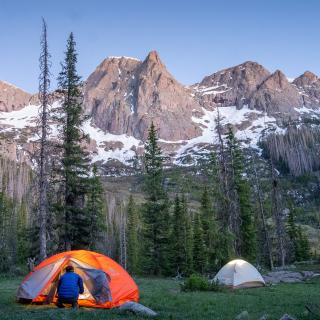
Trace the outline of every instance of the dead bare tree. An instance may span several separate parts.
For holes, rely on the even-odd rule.
[[[269,263],[270,269],[272,270],[274,266],[273,267],[272,248],[269,232],[266,219],[263,201],[261,186],[256,165],[256,161],[254,153],[250,149],[252,160],[253,158],[252,164],[254,180],[254,182],[256,189],[257,198],[259,206],[259,210],[260,218],[262,222],[263,235],[266,243],[267,252]]]
[[[47,190],[48,192],[48,134],[49,130],[48,121],[49,95],[50,79],[50,55],[48,50],[47,33],[47,26],[45,20],[42,18],[41,52],[39,61],[40,63],[39,89],[40,111],[39,109],[40,126],[40,150],[38,174],[39,176],[39,214],[40,228],[39,233],[40,251],[39,260],[42,261],[47,257],[47,229],[48,207]]]
[[[285,265],[286,252],[285,249],[285,234],[286,232],[280,209],[279,202],[279,193],[278,186],[279,184],[275,167],[272,159],[270,159],[271,174],[272,182],[272,191],[271,195],[272,205],[272,213],[275,223],[277,239],[278,247],[278,253],[280,260],[281,266],[284,267]]]
[[[119,238],[120,252],[120,258],[119,256],[120,263],[125,270],[127,267],[127,246],[126,227],[126,223],[127,223],[125,215],[122,211],[120,214]]]
[[[222,130],[221,120],[222,120],[220,115],[219,106],[217,106],[217,116],[215,120],[216,125],[215,129],[217,133],[218,137],[219,159],[218,158],[219,166],[219,178],[222,184],[224,199],[224,211],[228,214],[224,216],[226,217],[222,217],[227,226],[228,226],[229,230],[231,230],[232,220],[231,221],[231,216],[229,210],[230,197],[229,196],[228,173],[227,165],[225,148],[224,141],[223,139],[221,130]]]

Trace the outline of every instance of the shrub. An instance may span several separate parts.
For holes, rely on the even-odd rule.
[[[196,274],[192,274],[187,278],[181,286],[181,290],[184,291],[222,291],[223,289],[222,287],[217,284],[219,283],[209,281],[206,277]]]

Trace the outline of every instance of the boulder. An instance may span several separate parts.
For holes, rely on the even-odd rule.
[[[285,314],[279,319],[282,320],[297,320],[295,318],[287,314]]]
[[[249,319],[249,315],[248,311],[244,310],[246,311],[243,311],[235,317],[235,320],[247,320]]]
[[[287,271],[281,270],[283,271],[276,271],[270,272],[262,277],[264,278],[264,279],[266,283],[273,284],[277,284],[281,282],[284,283],[300,283],[304,281],[313,277],[314,277],[315,273],[311,271],[305,271],[299,272]]]
[[[121,311],[129,311],[135,314],[145,316],[154,317],[158,315],[158,314],[149,308],[139,303],[133,302],[128,302],[126,303],[125,303],[118,308]]]

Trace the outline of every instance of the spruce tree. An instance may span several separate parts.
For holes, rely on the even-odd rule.
[[[97,243],[102,242],[102,232],[106,230],[106,222],[105,224],[106,217],[104,216],[105,210],[103,199],[104,193],[103,186],[97,171],[97,166],[93,165],[92,171],[92,175],[89,180],[89,186],[85,209],[88,219],[89,236],[88,239],[88,248],[94,251],[97,247]]]
[[[180,199],[178,195],[176,195],[174,203],[174,207],[172,223],[171,240],[171,248],[172,246],[171,255],[172,273],[176,275],[187,274],[188,270],[187,253],[187,218],[184,211],[184,208],[182,207]]]
[[[12,249],[10,243],[11,237],[16,235],[12,233],[11,223],[11,219],[13,207],[11,202],[3,192],[0,192],[0,249],[1,253],[0,258],[0,272],[8,272],[12,265]]]
[[[197,213],[196,212],[194,219],[194,227],[193,248],[193,270],[199,273],[204,273],[206,268],[208,259],[207,258],[207,252],[205,244],[203,231],[201,218],[201,214]]]
[[[213,218],[212,236],[211,237],[213,246],[212,250],[215,246],[215,252],[211,251],[209,258],[209,266],[218,269],[233,257],[235,256],[234,241],[234,235],[231,229],[231,225],[230,220],[232,216],[228,211],[230,208],[230,201],[229,197],[225,192],[223,186],[223,171],[221,167],[221,162],[219,162],[216,152],[212,151],[206,161],[206,175],[209,180],[210,192],[212,200],[212,205],[206,205],[206,207],[211,207],[215,216]],[[221,152],[220,148],[218,152]],[[214,236],[215,232],[217,236]],[[229,185],[230,182],[226,183]]]
[[[128,264],[128,268],[129,272],[135,275],[139,274],[141,270],[140,271],[141,245],[141,240],[139,236],[140,229],[139,222],[139,213],[137,209],[132,194],[130,196],[127,208],[127,248]]]
[[[234,204],[235,202],[234,210],[239,212],[234,217],[235,221],[233,222],[235,235],[240,238],[237,241],[237,250],[245,259],[254,259],[256,250],[256,241],[254,220],[250,197],[251,193],[250,186],[248,180],[244,178],[245,173],[244,168],[244,158],[238,141],[234,135],[233,130],[229,127],[227,138],[227,142],[231,172],[231,179],[234,190]]]
[[[294,210],[292,207],[291,209],[288,216],[287,225],[287,232],[290,239],[291,244],[293,248],[293,255],[294,261],[301,261],[308,260],[310,257],[310,246],[309,241],[305,233],[300,225],[298,226],[295,221]]]
[[[181,204],[181,209],[183,216],[185,220],[185,240],[184,238],[185,244],[185,274],[187,275],[192,273],[193,271],[193,231],[192,224],[191,215],[189,214],[187,201],[185,196],[184,193],[181,197],[180,206]]]
[[[219,243],[218,226],[212,204],[207,187],[206,186],[202,194],[200,211],[201,215],[204,238],[206,250],[206,254],[208,259],[208,264],[206,267],[207,272],[213,268],[218,268],[219,266],[218,262],[220,254],[219,252],[220,248]]]
[[[49,210],[48,199],[48,180],[49,176],[48,172],[49,168],[49,163],[48,159],[49,155],[49,144],[48,139],[49,127],[48,123],[49,117],[49,98],[50,76],[50,55],[48,50],[47,33],[47,26],[45,21],[43,18],[42,23],[41,48],[40,61],[39,89],[40,111],[39,117],[40,123],[40,151],[38,167],[38,184],[39,202],[38,206],[39,216],[39,260],[42,261],[47,258],[47,223]]]
[[[85,199],[89,191],[89,159],[88,154],[84,149],[82,142],[87,138],[82,131],[81,128],[85,118],[82,112],[82,104],[81,79],[77,72],[76,68],[77,60],[76,45],[72,32],[67,41],[67,45],[64,62],[62,64],[62,70],[59,75],[58,80],[59,91],[62,96],[61,103],[61,108],[58,108],[56,117],[60,126],[62,156],[60,165],[58,172],[62,180],[62,188],[63,194],[62,201],[58,206],[62,213],[63,220],[61,233],[63,241],[63,246],[65,250],[87,248],[89,245],[88,239],[90,230],[89,225],[89,219],[86,213],[85,206]]]
[[[169,216],[169,201],[163,185],[163,163],[164,159],[160,147],[158,146],[158,142],[156,130],[154,124],[152,123],[149,131],[147,140],[145,144],[144,163],[144,169],[145,173],[144,178],[144,182],[146,197],[146,202],[143,207],[144,215],[145,245],[144,256],[145,260],[144,265],[145,272],[150,274],[161,275],[169,273],[169,239],[170,233]]]
[[[296,256],[296,260],[299,261],[305,261],[310,259],[311,255],[310,243],[308,238],[306,234],[303,230],[301,226],[298,226],[297,248]]]

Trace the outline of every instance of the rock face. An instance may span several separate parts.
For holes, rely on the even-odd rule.
[[[294,80],[293,83],[297,88],[300,94],[303,101],[303,105],[309,108],[315,109],[319,108],[320,104],[320,79],[314,74],[308,71],[306,71],[306,72]]]
[[[306,117],[320,118],[320,79],[311,72],[306,72],[291,83],[280,70],[271,73],[258,63],[249,61],[234,67],[228,68],[205,77],[201,82],[189,87],[183,86],[170,74],[161,60],[157,52],[151,51],[144,61],[126,57],[110,57],[104,60],[88,78],[84,86],[84,112],[92,118],[83,130],[92,138],[88,149],[94,156],[94,161],[117,161],[127,166],[134,157],[140,156],[152,120],[157,128],[161,146],[165,154],[176,164],[188,165],[217,139],[215,130],[218,106],[222,122],[222,132],[226,133],[229,125],[234,129],[237,139],[256,148],[267,127],[281,133],[289,120],[296,120]],[[30,139],[36,126],[38,98],[4,82],[0,82],[0,134],[8,141],[0,145],[0,154],[5,154],[10,148],[9,155],[10,159],[22,159],[22,154],[30,149]],[[59,94],[53,93],[52,100],[59,101]]]
[[[249,61],[237,66],[223,70],[206,77],[199,83],[193,86],[194,89],[201,102],[205,107],[210,106],[214,106],[218,103],[221,107],[226,106],[235,105],[239,110],[246,104],[252,109],[263,111],[270,116],[275,116],[281,119],[297,119],[299,112],[294,109],[304,107],[304,99],[302,94],[298,87],[300,84],[304,89],[309,88],[309,84],[304,81],[296,79],[294,83],[290,83],[284,74],[278,70],[272,74],[262,66],[257,63]],[[311,90],[313,93],[317,84],[317,77],[313,78],[316,84]]]
[[[201,113],[201,108],[198,102],[190,95],[190,91],[183,86],[174,79],[161,61],[157,52],[152,51],[143,62],[131,58],[121,57],[113,57],[104,60],[88,78],[85,88],[85,98],[86,112],[93,116],[93,122],[100,128],[115,134],[127,134],[143,140],[146,138],[148,129],[152,120],[158,129],[160,138],[167,140],[177,140],[188,139],[198,136],[201,131],[198,126],[191,121],[193,110]]]
[[[206,106],[209,105],[213,106],[217,103],[223,106],[235,105],[240,108],[245,104],[248,104],[251,96],[257,89],[260,84],[269,77],[270,73],[262,66],[255,62],[248,61],[237,66],[223,70],[206,77],[199,83],[193,86],[201,100],[202,104]]]
[[[290,83],[288,81],[285,75],[281,71],[277,70],[264,81],[257,89],[253,94],[250,100],[250,107],[253,108],[264,111],[269,115],[278,115],[282,118],[287,116],[290,117],[295,117],[296,112],[293,108],[298,108],[303,105],[303,101],[297,89]]]
[[[10,84],[3,81],[0,81],[0,112],[10,112],[15,110],[19,110],[29,103],[32,97],[32,95]]]

